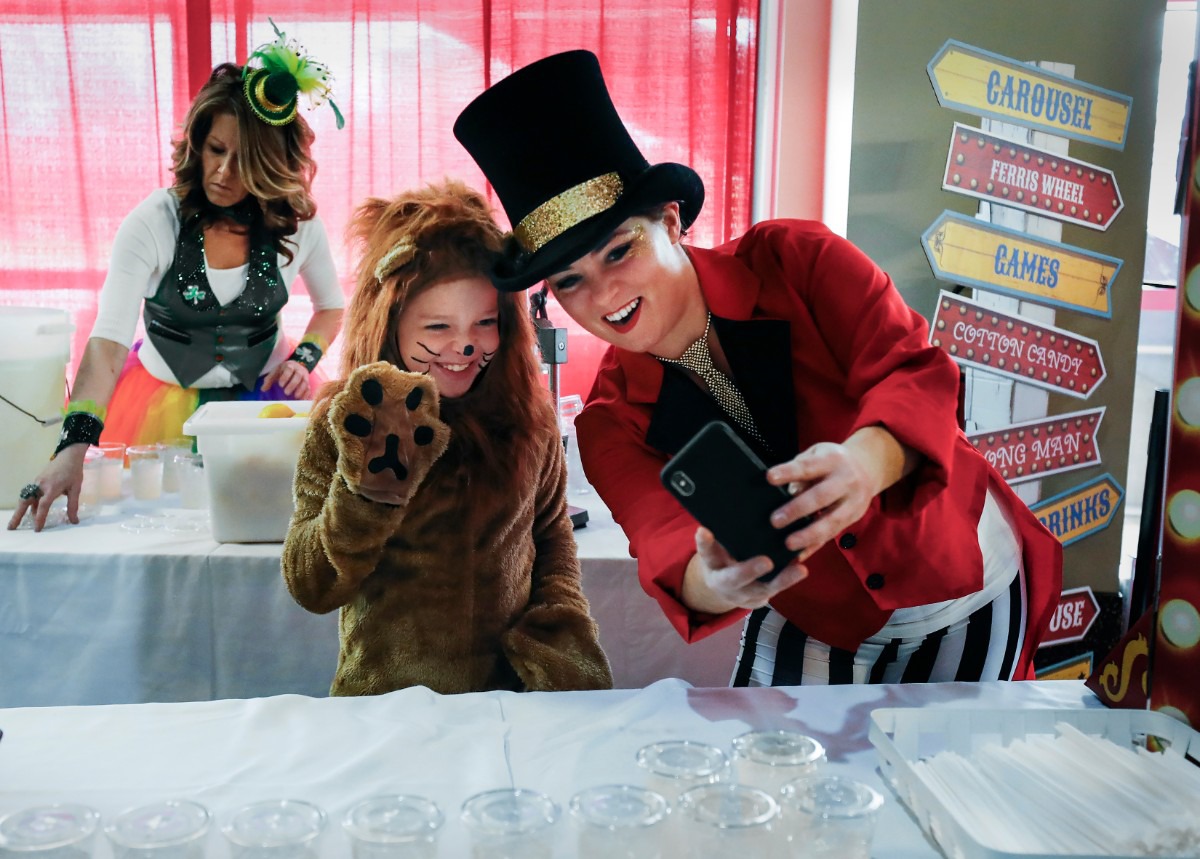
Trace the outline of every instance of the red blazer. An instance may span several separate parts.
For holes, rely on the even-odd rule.
[[[843,441],[861,427],[880,424],[923,458],[916,471],[874,499],[864,517],[811,557],[807,579],[777,596],[771,604],[804,631],[829,644],[851,650],[882,627],[894,609],[946,600],[978,591],[982,584],[982,558],[976,532],[988,484],[1007,502],[1022,537],[1030,601],[1024,650],[1015,677],[1032,676],[1032,659],[1061,593],[1062,548],[958,429],[956,414],[959,372],[949,355],[929,344],[927,322],[907,305],[889,277],[856,247],[817,222],[780,220],[758,224],[740,239],[714,250],[687,249],[735,380],[770,449],[745,439],[769,464],[786,460],[819,441]],[[714,401],[676,368],[647,355],[609,347],[577,427],[584,471],[628,536],[642,584],[687,641],[695,641],[742,618],[745,610],[716,616],[689,611],[679,600],[684,570],[694,551],[695,521],[661,485],[658,475],[665,462],[707,421],[725,417]]]

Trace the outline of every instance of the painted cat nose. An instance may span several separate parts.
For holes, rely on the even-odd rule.
[[[463,356],[470,357],[474,353],[475,349],[474,345],[468,344],[463,349]]]

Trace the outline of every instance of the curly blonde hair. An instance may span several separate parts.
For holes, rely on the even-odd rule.
[[[216,116],[227,113],[236,119],[239,132],[237,159],[239,177],[249,193],[258,200],[267,230],[274,240],[277,250],[291,260],[292,252],[284,240],[295,233],[299,222],[315,217],[317,207],[310,191],[317,167],[310,152],[315,136],[301,115],[284,126],[271,126],[255,116],[246,100],[243,90],[243,68],[231,63],[224,63],[216,67],[193,101],[184,120],[182,134],[173,144],[172,169],[175,178],[172,188],[180,202],[181,222],[198,213],[203,213],[205,225],[219,217],[209,204],[203,188],[202,149]]]

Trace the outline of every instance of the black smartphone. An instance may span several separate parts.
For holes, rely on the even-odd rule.
[[[758,580],[770,581],[797,555],[784,544],[787,535],[810,524],[814,517],[805,517],[785,529],[775,528],[770,522],[770,515],[791,497],[785,489],[766,482],[766,465],[725,422],[713,421],[704,426],[661,470],[660,480],[698,522],[710,530],[718,542],[739,562],[761,554],[767,556],[775,564],[772,570]]]

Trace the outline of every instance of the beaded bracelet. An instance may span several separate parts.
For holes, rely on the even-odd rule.
[[[58,444],[51,458],[55,457],[65,448],[75,444],[84,443],[90,445],[98,444],[104,425],[98,417],[88,412],[80,411],[72,411],[64,418]]]
[[[297,362],[303,366],[311,373],[314,369],[323,354],[323,349],[316,343],[310,340],[303,340],[298,344],[288,360]]]

